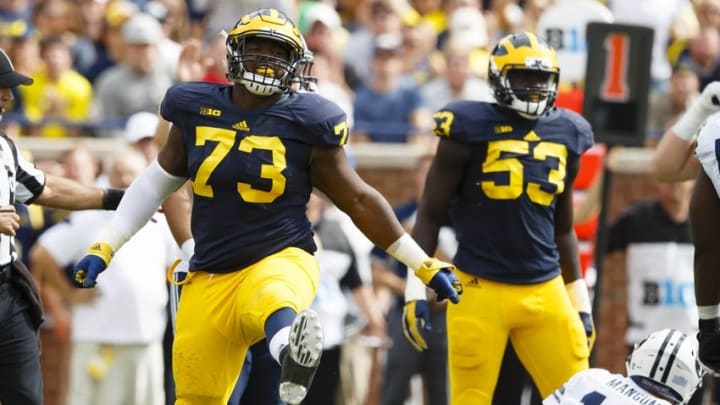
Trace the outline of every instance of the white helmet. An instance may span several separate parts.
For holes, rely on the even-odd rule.
[[[704,372],[697,358],[698,344],[697,339],[677,330],[671,329],[664,329],[651,334],[644,340],[635,345],[634,349],[626,361],[627,375],[633,379],[638,385],[653,392],[659,393],[682,404],[686,403],[701,384]]]

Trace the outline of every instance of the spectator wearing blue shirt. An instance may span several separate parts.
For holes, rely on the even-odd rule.
[[[401,36],[393,34],[382,34],[376,38],[373,56],[370,63],[371,76],[369,84],[358,88],[354,105],[354,117],[355,125],[351,137],[352,143],[371,142],[398,143],[414,143],[428,138],[431,122],[430,113],[421,107],[422,101],[418,86],[402,80],[402,69]]]

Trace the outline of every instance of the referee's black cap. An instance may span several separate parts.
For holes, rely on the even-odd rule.
[[[0,49],[0,88],[14,88],[20,85],[29,85],[33,83],[33,79],[15,71],[14,67],[7,53],[2,49]]]

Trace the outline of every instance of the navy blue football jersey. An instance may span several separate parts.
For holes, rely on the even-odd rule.
[[[292,246],[312,252],[316,250],[310,224],[306,217],[306,207],[312,188],[308,172],[313,147],[339,147],[345,143],[348,132],[346,114],[333,103],[315,94],[295,93],[286,96],[274,105],[263,109],[243,110],[231,102],[232,86],[192,82],[177,84],[168,90],[161,107],[161,115],[180,129],[187,152],[187,169],[193,188],[192,232],[196,242],[195,255],[191,262],[191,269],[221,273],[233,271],[246,267],[273,253]]]
[[[435,134],[466,145],[470,150],[470,156],[450,212],[459,247],[453,263],[465,272],[497,281],[520,284],[535,283],[550,279],[560,273],[559,256],[554,239],[554,212],[557,196],[573,185],[566,170],[568,162],[578,157],[593,144],[593,135],[589,123],[579,115],[564,109],[556,109],[536,120],[525,119],[494,104],[474,101],[459,101],[451,103],[435,113]]]

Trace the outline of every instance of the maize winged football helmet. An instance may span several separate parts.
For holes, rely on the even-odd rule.
[[[494,90],[494,94],[498,103],[514,110],[529,119],[536,119],[554,106],[557,93],[559,77],[559,69],[555,51],[545,42],[532,33],[526,32],[509,34],[501,39],[493,49],[489,59],[488,76],[490,85]]]
[[[253,94],[264,96],[287,92],[297,71],[299,65],[304,59],[305,52],[307,48],[304,39],[292,21],[277,9],[263,9],[245,15],[237,22],[228,36],[226,42],[228,67],[227,76],[228,80],[242,84]],[[288,52],[288,57],[284,58],[273,55],[266,55],[247,52],[247,42],[255,39],[262,39],[276,41],[284,46]]]

